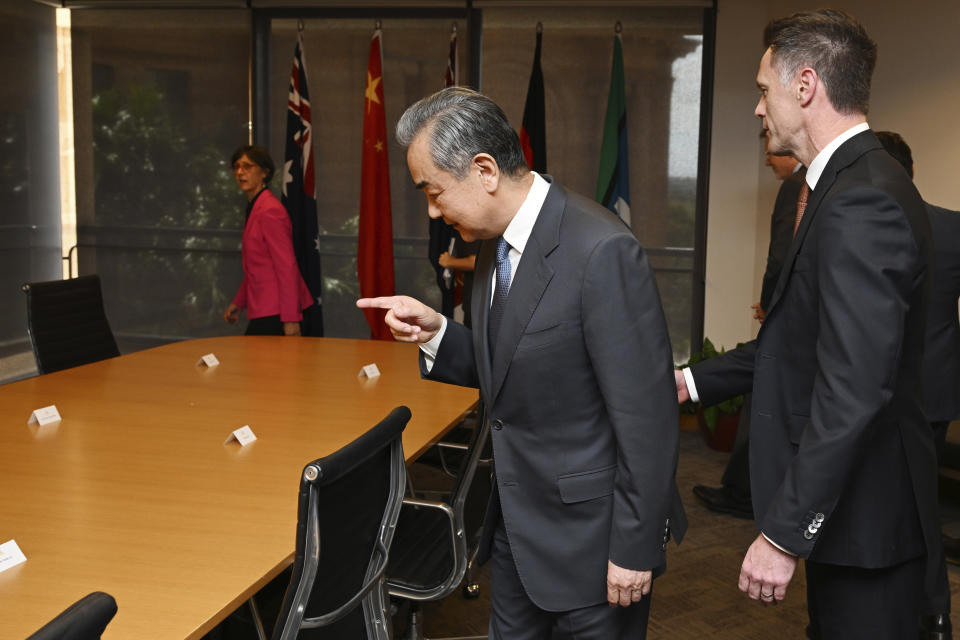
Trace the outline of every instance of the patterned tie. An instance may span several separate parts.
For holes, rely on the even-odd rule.
[[[794,228],[794,236],[795,236],[801,220],[804,214],[810,191],[807,182],[804,180],[800,191],[797,203],[796,214]]]
[[[491,358],[497,338],[504,309],[510,286],[511,276],[511,265],[508,257],[510,246],[502,236],[497,239],[496,256],[496,282],[489,314],[488,325],[488,335]]]

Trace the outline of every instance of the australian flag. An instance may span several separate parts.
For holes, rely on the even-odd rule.
[[[302,336],[323,336],[322,301],[322,285],[314,165],[313,158],[311,113],[302,35],[300,31],[295,49],[288,98],[288,104],[282,201],[292,221],[294,250],[302,276],[316,304],[303,311]]]

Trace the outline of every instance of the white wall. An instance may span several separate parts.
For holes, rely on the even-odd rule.
[[[711,171],[709,193],[705,312],[705,336],[728,348],[755,335],[758,326],[748,306],[758,300],[765,263],[770,214],[778,184],[764,164],[759,135],[760,121],[752,115],[758,96],[754,80],[762,49],[762,30],[767,21],[813,6],[790,0],[718,0]],[[879,47],[879,58],[874,76],[869,122],[873,128],[899,131],[911,147],[914,155],[917,187],[928,202],[960,210],[960,181],[955,177],[960,161],[960,48],[955,41],[960,24],[960,3],[955,0],[920,0],[912,3],[895,0],[839,0],[830,6],[846,10],[858,18]]]

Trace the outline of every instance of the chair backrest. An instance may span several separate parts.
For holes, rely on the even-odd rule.
[[[27,640],[99,640],[106,627],[117,612],[117,605],[113,597],[103,592],[93,592],[70,606],[47,624],[30,636]]]
[[[105,314],[99,276],[89,275],[74,279],[24,284],[22,288],[27,298],[28,328],[39,373],[49,373],[121,355]]]
[[[372,429],[337,452],[308,464],[301,475],[294,566],[272,636],[273,640],[316,637],[331,638],[387,638],[389,617],[384,610],[382,578],[402,501],[406,475],[401,435],[411,415],[408,407],[398,407]]]

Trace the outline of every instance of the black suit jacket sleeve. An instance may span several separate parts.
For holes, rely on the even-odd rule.
[[[960,295],[960,213],[927,204],[927,209],[930,220],[935,251],[935,266],[933,275],[925,336],[925,344],[923,361],[924,407],[927,419],[931,421],[947,421],[960,418],[960,326],[958,318],[958,299]]]
[[[907,315],[917,283],[925,277],[926,267],[904,211],[892,195],[874,188],[860,187],[840,191],[818,211],[819,237],[814,278],[819,283],[818,336],[816,347],[817,369],[810,406],[797,451],[770,506],[758,523],[761,531],[784,548],[805,558],[813,551],[815,539],[805,538],[798,524],[808,519],[811,508],[824,517],[827,525],[851,473],[880,430],[900,429],[895,415],[888,416],[883,413],[893,400],[897,383]],[[801,252],[794,267],[791,287],[804,287],[803,271],[814,262]]]
[[[750,392],[752,387],[757,341],[752,340],[730,351],[693,365],[690,367],[701,403],[705,406],[710,406],[736,396]]]
[[[672,369],[672,351],[653,272],[640,246],[629,233],[610,236],[596,246],[588,262],[582,287],[582,310],[583,338],[602,398],[616,437],[618,451],[609,555],[612,563],[627,569],[646,570],[664,566],[664,525],[670,514],[678,512],[673,503],[676,496],[674,481],[678,433],[678,413]],[[682,526],[673,528],[680,535]]]
[[[428,372],[423,352],[419,354],[421,376],[436,381],[468,387],[479,388],[479,382],[473,346],[471,329],[447,318],[447,326],[436,355],[432,368]]]

